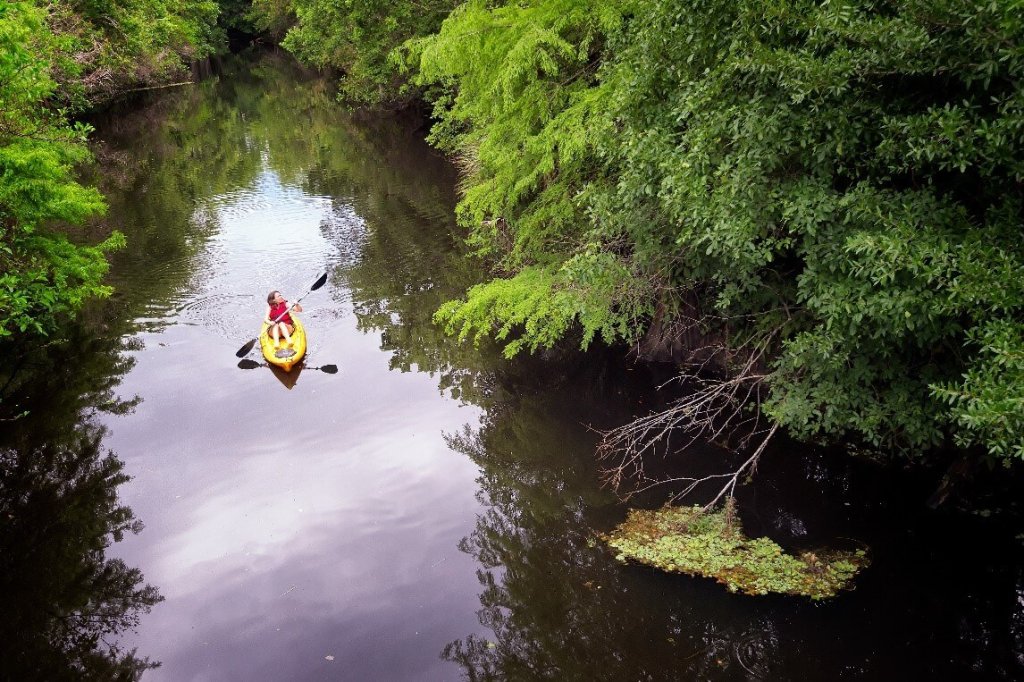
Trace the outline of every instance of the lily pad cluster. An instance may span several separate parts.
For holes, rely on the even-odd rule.
[[[817,600],[833,597],[841,590],[851,589],[853,577],[870,563],[865,551],[830,550],[789,554],[769,538],[752,539],[744,535],[731,500],[723,509],[707,512],[701,507],[666,507],[656,510],[631,510],[626,520],[603,539],[618,552],[616,558],[623,562],[632,561],[672,572],[713,578],[733,591],[753,595],[776,593],[805,596]]]

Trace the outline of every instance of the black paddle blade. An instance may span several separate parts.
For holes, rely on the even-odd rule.
[[[310,292],[314,291],[322,287],[326,283],[328,274],[324,273],[312,286],[310,289]]]
[[[320,371],[330,374],[336,374],[338,371],[338,366],[331,364],[327,365],[319,366]]]
[[[255,369],[261,367],[261,363],[252,360],[246,359],[241,359],[237,366],[241,369]]]
[[[236,353],[236,357],[242,358],[248,354],[251,351],[258,339],[254,338],[241,347]]]

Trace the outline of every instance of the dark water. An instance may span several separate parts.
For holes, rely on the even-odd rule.
[[[480,276],[454,237],[455,172],[422,143],[423,131],[402,120],[364,120],[338,112],[329,84],[298,72],[282,54],[229,59],[197,86],[158,93],[97,119],[97,181],[109,197],[110,212],[95,232],[118,227],[130,245],[115,257],[110,278],[117,291],[44,351],[13,359],[4,375],[2,497],[3,679],[109,679],[152,661],[145,680],[651,680],[1014,679],[1024,675],[1024,587],[1020,540],[1005,521],[924,507],[930,488],[907,475],[812,449],[781,445],[767,454],[756,481],[741,493],[743,524],[792,548],[856,541],[871,545],[874,563],[852,591],[819,605],[795,598],[737,596],[708,581],[619,565],[594,537],[623,518],[626,508],[598,484],[594,430],[620,424],[654,404],[652,371],[599,351],[502,361],[493,349],[459,346],[430,323],[431,312]],[[323,271],[330,282],[303,302],[311,352],[305,367],[284,376],[267,368],[240,370],[233,352],[254,334],[270,288],[298,298]],[[725,466],[710,446],[691,455],[690,466]]]

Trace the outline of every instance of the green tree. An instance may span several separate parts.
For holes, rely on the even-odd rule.
[[[608,105],[609,90],[596,77],[606,50],[606,36],[620,29],[626,7],[621,3],[598,0],[583,3],[558,0],[494,7],[481,1],[463,4],[446,20],[438,34],[410,44],[409,59],[419,67],[419,82],[443,85],[446,93],[436,99],[433,142],[458,157],[465,172],[465,196],[458,208],[459,220],[471,230],[470,241],[481,255],[495,258],[500,277],[470,290],[468,300],[442,306],[437,318],[463,338],[492,334],[508,341],[507,354],[551,345],[580,322],[585,346],[599,333],[607,340],[633,336],[639,318],[650,311],[646,283],[618,254],[591,240],[586,218],[576,199],[600,168],[593,142],[593,128]]]
[[[132,88],[153,85],[187,77],[189,62],[204,58],[222,47],[225,37],[217,21],[221,10],[218,0],[75,0],[61,3],[46,3],[41,1],[36,2],[48,12],[47,23],[52,31],[65,39],[65,50],[74,67],[58,70],[55,75],[60,85],[58,96],[78,98],[80,104],[93,104],[109,100]]]
[[[44,333],[51,329],[57,317],[77,310],[88,297],[110,294],[100,282],[107,268],[104,253],[123,244],[117,232],[95,246],[74,245],[64,234],[50,228],[55,221],[75,223],[104,210],[98,191],[81,186],[74,178],[74,166],[89,157],[83,141],[89,128],[80,124],[69,124],[63,111],[47,106],[56,86],[50,73],[65,43],[47,29],[45,13],[26,1],[0,6],[0,168],[0,338],[23,332]]]
[[[770,4],[733,0],[570,3],[538,0],[506,7],[471,1],[452,13],[438,34],[411,45],[421,80],[446,88],[437,101],[434,141],[460,155],[467,170],[466,193],[458,214],[482,252],[497,256],[497,278],[440,309],[438,319],[464,338],[491,334],[509,341],[508,352],[547,346],[582,327],[584,345],[598,333],[608,339],[637,337],[654,317],[670,338],[695,330],[718,349],[718,363],[746,381],[768,418],[801,437],[852,438],[917,454],[953,435],[963,447],[977,446],[995,457],[1024,457],[1024,396],[1019,391],[1024,254],[1020,240],[1024,138],[1024,16],[1018,2],[971,3],[958,0],[818,3],[799,0]]]
[[[982,351],[994,328],[1016,328],[1024,298],[1024,255],[1020,243],[1024,99],[1022,95],[1024,20],[1018,3],[908,2],[789,3],[768,6],[745,2],[699,4],[651,3],[631,21],[604,76],[617,94],[600,142],[613,172],[590,201],[607,243],[624,237],[633,247],[633,258],[666,277],[670,308],[692,290],[732,325],[732,338],[771,330],[770,365],[760,368],[770,393],[763,407],[771,418],[799,436],[857,437],[876,445],[917,452],[939,443],[951,425],[962,445],[983,445],[993,456],[1024,456],[1023,402],[1005,390],[998,400],[976,385],[966,389],[959,376],[1008,387],[1014,380],[1012,365],[992,361],[1013,356],[1014,334],[999,334],[1002,355]],[[937,397],[942,390],[954,409],[944,410]]]
[[[85,145],[90,126],[71,121],[72,114],[136,86],[162,82],[183,75],[188,60],[203,57],[219,46],[223,38],[215,23],[219,9],[214,0],[188,0],[176,3],[154,0],[115,1],[77,0],[69,3],[15,2],[0,6],[0,203],[0,339],[21,333],[48,334],[62,317],[75,313],[88,298],[109,296],[111,289],[102,282],[107,269],[106,253],[123,246],[123,238],[115,229],[89,244],[72,227],[105,210],[100,192],[79,182],[75,171],[91,157]]]

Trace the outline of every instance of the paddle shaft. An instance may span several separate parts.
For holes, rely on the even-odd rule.
[[[274,320],[269,324],[272,326],[278,322],[293,309],[307,296],[314,291],[320,288],[326,279],[326,272],[322,277],[318,279],[316,283],[311,287],[309,291],[292,304]]]
[[[301,297],[268,326],[268,330],[288,313],[293,308],[297,305],[310,293],[320,288],[327,281],[327,273],[325,273],[316,280],[316,281],[305,294]],[[251,351],[258,339],[257,337],[244,344],[236,353],[236,357],[242,358]]]

